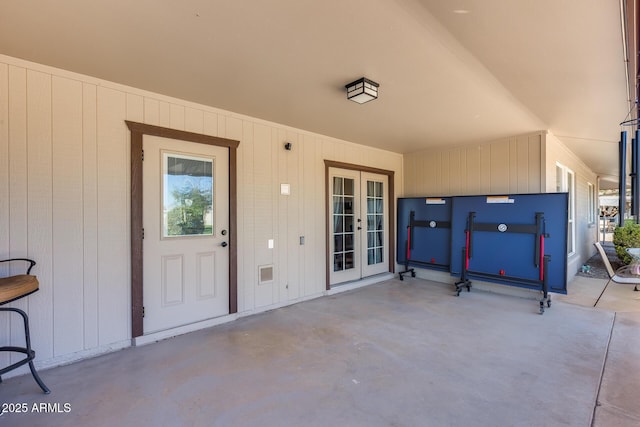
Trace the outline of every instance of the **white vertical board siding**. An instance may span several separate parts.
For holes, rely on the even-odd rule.
[[[284,244],[282,248],[278,247],[277,256],[278,265],[277,268],[277,276],[279,280],[277,288],[278,302],[284,302],[290,299],[288,290],[289,280],[289,271],[288,266],[291,261],[288,255],[289,249]],[[282,196],[279,200],[277,207],[277,225],[278,241],[288,241],[289,231],[288,224],[289,220],[288,215],[289,211],[288,207],[290,198]],[[287,183],[289,180],[289,172],[286,166],[287,158],[284,152],[277,150],[277,169],[278,183]],[[277,141],[292,142],[287,137],[287,133],[285,129],[279,129],[277,133]]]
[[[323,214],[325,206],[323,198],[319,198],[315,195],[324,193],[324,178],[317,179],[324,176],[324,165],[316,160],[321,158],[321,146],[318,142],[316,137],[305,135],[301,144],[302,160],[301,188],[304,188],[303,197],[302,229],[301,234],[304,238],[304,244],[300,246],[300,241],[297,242],[299,247],[305,274],[304,279],[304,294],[309,295],[321,292],[325,289],[326,285],[323,279],[325,270],[324,264],[318,262],[315,253],[322,253],[326,251],[324,222],[325,218]]]
[[[159,126],[160,124],[160,104],[158,100],[149,98],[144,98],[144,123],[152,125]]]
[[[539,160],[534,160],[532,162],[534,167],[529,163],[530,150],[528,148],[528,139],[525,147],[524,143],[520,138],[516,142],[516,164],[520,166],[515,169],[515,183],[517,188],[517,192],[522,193],[526,193],[530,192],[530,184],[529,182],[531,178],[529,174],[531,169],[535,168],[535,164],[539,164]]]
[[[510,149],[508,141],[505,140],[493,143],[490,146],[491,157],[490,158],[490,193],[509,193],[510,189],[510,177],[509,173],[510,167],[509,157]]]
[[[125,119],[238,140],[237,165],[238,311],[249,312],[323,294],[325,287],[326,228],[325,159],[395,171],[396,182],[395,195],[402,194],[403,156],[362,146],[292,128],[0,55],[0,258],[30,256],[38,262],[35,271],[41,283],[40,292],[12,304],[29,312],[34,347],[38,354],[36,365],[53,365],[126,345],[130,337],[130,141]],[[0,315],[0,345],[19,345],[23,340],[21,323]],[[274,282],[258,285],[258,267],[273,264]],[[0,275],[24,272],[22,266],[0,266]],[[466,182],[466,175],[448,177],[454,187]],[[281,183],[290,184],[290,196],[280,195]],[[456,160],[461,167],[468,156],[461,150]],[[8,364],[10,357],[0,353],[0,363]],[[285,141],[294,144],[291,152],[284,149]],[[268,239],[274,239],[274,249],[267,248]],[[419,170],[427,161],[421,158]],[[300,246],[300,235],[306,239]]]
[[[167,127],[171,127],[172,122],[174,123],[179,119],[175,118],[171,119],[171,104],[164,101],[159,102],[158,125],[160,126]]]
[[[171,102],[169,111],[170,117],[169,124],[167,127],[180,130],[185,130],[185,106],[177,105]]]
[[[204,111],[192,108],[185,108],[185,131],[203,134],[204,132]],[[140,119],[136,121],[141,121]]]
[[[126,116],[127,120],[139,122],[143,122],[144,118],[144,100],[142,96],[130,94],[126,93]]]
[[[241,197],[243,200],[243,208],[239,216],[238,220],[242,222],[244,235],[242,241],[254,242],[250,245],[242,245],[239,241],[238,256],[244,258],[244,276],[243,281],[244,293],[244,307],[248,309],[255,309],[255,287],[258,282],[256,256],[256,250],[261,250],[267,242],[259,241],[256,237],[256,177],[253,172],[256,168],[254,149],[253,127],[251,122],[240,121],[241,129],[240,137],[242,149],[242,154],[245,168],[242,172],[243,178],[243,189]],[[227,123],[233,127],[234,123]]]
[[[9,181],[10,177],[9,140],[9,68],[7,64],[0,64],[0,254],[4,258],[10,256],[10,185]],[[9,316],[5,315],[0,316],[0,347],[10,345],[10,321]],[[6,366],[9,364],[9,353],[2,352],[0,355],[0,366]],[[3,277],[9,275],[9,267],[4,263],[0,265],[0,274]]]
[[[538,133],[498,140],[482,144],[451,148],[434,149],[405,155],[404,186],[406,196],[445,196],[482,194],[533,193],[541,191],[541,172],[544,166],[541,161],[542,141],[543,133]]]
[[[129,232],[129,215],[127,210],[129,189],[127,185],[127,178],[129,174],[128,137],[125,123],[126,115],[126,94],[121,91],[99,86],[97,92],[97,149],[98,165],[97,169],[98,191],[98,319],[99,345],[105,345],[124,339],[129,335],[130,311],[130,279],[128,254],[130,249]]]
[[[272,219],[271,223],[272,229],[272,235],[276,243],[280,241],[279,226],[278,221],[279,207],[282,202],[280,198],[286,196],[281,196],[279,190],[280,180],[278,170],[280,151],[278,148],[281,144],[280,134],[279,129],[270,126],[270,146],[269,158],[264,160],[270,162],[272,171],[270,188],[274,196],[274,201],[271,205],[271,211]],[[273,281],[269,283],[262,283],[261,286],[263,288],[261,292],[264,296],[260,300],[268,304],[273,304],[279,302],[279,290],[278,285],[281,281],[280,260],[288,258],[283,247],[282,251],[279,247],[272,252],[273,274]]]
[[[450,193],[462,194],[465,190],[465,188],[463,185],[462,173],[459,172],[464,168],[462,161],[464,157],[466,160],[466,151],[459,149],[453,149],[449,154],[449,166],[448,170],[449,182]]]
[[[588,224],[588,190],[587,182],[597,185],[597,175],[591,170],[553,134],[549,133],[546,136],[546,149],[545,153],[546,159],[546,191],[551,192],[556,192],[556,162],[572,170],[575,174],[575,222],[576,232],[575,253],[568,260],[567,274],[569,279],[575,275],[579,268],[595,251],[593,244],[598,238],[598,231],[597,224]]]
[[[83,239],[83,89],[82,82],[65,78],[53,77],[52,103],[53,121],[56,125],[52,130],[52,142],[53,214],[51,227],[53,234],[53,299],[58,302],[61,309],[53,311],[53,337],[55,344],[54,355],[65,354],[79,351],[84,348],[84,331],[76,326],[83,324],[83,311],[78,307],[84,307],[83,288],[84,279],[83,265],[84,251],[82,243]]]
[[[218,115],[210,112],[204,112],[203,117],[203,133],[207,135],[215,136],[219,136],[218,131]]]
[[[88,350],[98,346],[98,216],[98,186],[97,167],[98,163],[97,146],[97,86],[83,82],[82,119],[82,130],[83,134],[82,145],[82,182],[83,186],[82,199],[82,230],[83,234],[81,244],[83,248],[82,264],[83,268],[83,295],[84,308],[83,312],[84,350]]]
[[[280,242],[286,245],[288,252],[288,295],[290,300],[294,300],[303,296],[304,284],[302,283],[305,277],[302,273],[300,263],[300,248],[297,242],[298,237],[300,233],[300,223],[301,193],[303,190],[299,184],[300,170],[299,150],[298,149],[285,153],[285,167],[287,170],[291,192],[286,198],[288,222],[286,228],[288,234],[286,240]],[[300,136],[298,133],[288,132],[287,141],[292,141],[294,147],[300,147]]]
[[[518,168],[522,167],[525,163],[528,165],[528,193],[536,193],[545,192],[544,178],[543,180],[545,165],[545,134],[540,134],[536,135],[531,135],[527,137],[528,155],[526,163],[523,156],[518,163]],[[522,151],[527,150],[524,142],[521,143]],[[524,190],[525,186],[520,187]]]
[[[25,257],[29,255],[28,248],[28,186],[27,121],[27,84],[26,69],[10,65],[8,78],[9,90],[9,120],[8,124],[9,132],[9,229],[8,238],[10,246],[9,253],[5,258]],[[10,334],[9,345],[15,345],[24,333],[20,334],[22,326],[17,315],[9,315]],[[28,312],[28,303],[26,299],[21,299],[10,305]],[[19,274],[24,273],[23,266],[15,266],[13,262],[9,269],[9,274]],[[17,355],[11,354],[9,362],[13,363],[19,360]]]
[[[271,129],[265,125],[257,124],[253,126],[247,126],[247,132],[251,132],[252,136],[247,136],[247,140],[252,139],[253,147],[254,177],[254,192],[253,196],[254,202],[254,209],[250,221],[254,226],[253,232],[256,243],[255,248],[255,264],[258,268],[262,266],[268,266],[273,264],[273,256],[275,245],[279,246],[285,242],[278,241],[274,238],[273,213],[275,187],[272,182],[273,176]],[[255,306],[259,307],[271,305],[273,301],[272,283],[260,284],[260,278],[256,270],[256,281],[253,285]],[[274,250],[267,246],[270,239],[274,239]]]
[[[476,147],[465,150],[467,155],[466,158],[466,185],[465,189],[468,194],[480,194],[482,186],[480,177],[481,175],[481,151],[480,147]]]

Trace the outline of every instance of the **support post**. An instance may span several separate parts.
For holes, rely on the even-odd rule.
[[[635,130],[635,153],[633,153],[633,158],[635,165],[635,173],[632,179],[632,202],[635,208],[634,215],[636,223],[640,223],[640,156],[640,130]]]
[[[624,225],[625,208],[626,200],[626,153],[627,131],[621,131],[621,137],[619,147],[619,199],[618,214],[619,218],[618,223],[619,227]]]
[[[631,209],[630,214],[635,218],[637,223],[638,210],[638,206],[636,202],[636,195],[638,188],[636,185],[637,170],[638,167],[637,160],[638,140],[636,135],[631,141],[631,170],[629,175],[630,179],[631,203]]]

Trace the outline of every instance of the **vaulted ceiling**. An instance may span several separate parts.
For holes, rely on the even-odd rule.
[[[143,0],[61,1],[3,0],[0,4],[0,53],[41,63],[375,147],[406,153],[437,147],[477,143],[539,130],[550,130],[605,179],[616,178],[619,125],[629,111],[619,2],[615,0],[274,0]],[[344,84],[363,76],[380,83],[379,99],[361,106],[346,100]]]

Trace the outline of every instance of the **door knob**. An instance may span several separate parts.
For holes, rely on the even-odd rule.
[[[222,242],[221,245],[223,247],[225,247],[229,244],[226,242]]]

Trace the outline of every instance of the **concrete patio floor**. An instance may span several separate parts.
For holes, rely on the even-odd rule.
[[[640,425],[640,294],[629,287],[609,285],[600,298],[606,281],[579,277],[570,283],[569,297],[554,295],[553,305],[541,317],[535,300],[475,290],[455,298],[449,285],[410,278],[402,282],[396,279],[352,291],[286,307],[142,347],[128,349],[69,365],[41,371],[41,376],[53,392],[45,397],[29,375],[10,378],[0,385],[0,403],[25,404],[28,413],[5,413],[0,416],[0,426],[251,426],[635,426]],[[40,403],[49,403],[61,413],[37,413]]]

